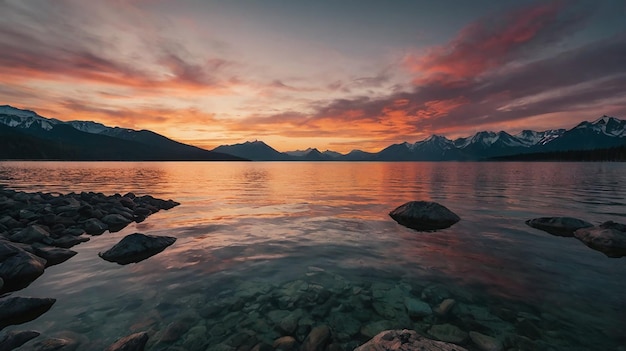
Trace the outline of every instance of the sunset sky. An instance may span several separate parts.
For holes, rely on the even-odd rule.
[[[282,151],[314,147],[345,152],[355,149],[377,151],[391,143],[419,141],[432,134],[460,137],[484,130],[517,132],[523,129],[569,128],[583,120],[593,120],[604,114],[626,118],[626,1],[420,0],[325,0],[305,1],[283,0],[204,0],[122,0],[100,1],[68,0],[0,0],[0,103],[35,111],[44,116],[67,120],[93,120],[112,126],[151,130],[177,140],[207,148],[259,139]]]

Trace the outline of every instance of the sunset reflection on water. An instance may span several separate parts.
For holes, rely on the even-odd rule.
[[[180,206],[150,216],[144,223],[134,224],[117,233],[106,233],[74,248],[79,254],[64,264],[52,267],[22,293],[26,295],[53,297],[59,299],[52,311],[31,323],[35,328],[53,330],[87,310],[140,300],[170,298],[201,292],[220,284],[227,290],[234,280],[259,279],[277,284],[304,275],[310,267],[317,267],[364,280],[390,279],[455,285],[455,289],[530,303],[540,309],[550,305],[583,310],[594,323],[621,323],[622,314],[614,306],[626,307],[621,295],[626,288],[626,267],[619,260],[609,259],[571,238],[554,237],[526,226],[524,220],[542,216],[572,216],[598,223],[608,220],[625,221],[626,166],[620,164],[426,163],[271,163],[99,162],[0,162],[0,183],[17,190],[67,193],[84,191],[147,194],[180,202]],[[430,200],[439,202],[458,214],[463,220],[447,230],[422,234],[401,226],[389,218],[388,211],[409,200]],[[96,254],[109,248],[126,235],[138,231],[148,234],[176,236],[177,242],[158,255],[137,264],[121,266],[102,261]],[[120,314],[129,320],[120,324],[139,322],[131,314]],[[580,307],[576,301],[581,299],[589,303]]]

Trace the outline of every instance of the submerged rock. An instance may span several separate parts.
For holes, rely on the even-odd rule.
[[[459,221],[460,217],[444,206],[435,202],[419,201],[412,201],[404,204],[391,211],[389,214],[396,222],[407,227],[420,231],[429,231],[448,228]]]
[[[480,350],[485,351],[502,351],[503,347],[501,342],[494,338],[474,331],[470,331],[469,336],[473,342]]]
[[[134,233],[129,235],[128,235],[110,249],[103,253],[99,253],[99,256],[105,260],[123,265],[126,264],[139,262],[161,252],[167,247],[173,244],[177,240],[174,237],[147,235],[139,233]]]
[[[10,351],[15,349],[21,346],[32,339],[40,335],[40,333],[36,331],[28,330],[30,331],[11,331],[6,333],[0,340],[0,351]]]
[[[48,298],[15,297],[14,297],[0,298],[0,330],[7,326],[21,324],[35,319],[49,310],[56,301],[56,299]]]
[[[301,347],[300,351],[323,351],[330,340],[330,329],[325,325],[321,325],[313,328],[304,341]]]
[[[528,226],[545,231],[549,233],[557,236],[572,237],[577,229],[593,227],[593,224],[580,219],[569,217],[541,217],[528,220],[525,222]]]
[[[455,343],[457,344],[462,343],[468,338],[468,333],[453,325],[449,324],[442,324],[438,325],[434,325],[428,330],[428,334],[441,341]]]
[[[618,258],[626,255],[626,225],[610,221],[604,223],[597,227],[585,228],[577,230],[574,234],[575,237],[591,248],[603,252],[607,257]]]
[[[113,344],[104,351],[143,351],[148,340],[148,334],[145,332],[140,332],[122,338],[118,340]]]
[[[356,348],[355,351],[441,351],[468,351],[464,348],[454,344],[428,339],[420,335],[414,330],[387,330],[378,334],[366,343]]]

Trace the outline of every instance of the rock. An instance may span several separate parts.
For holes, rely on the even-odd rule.
[[[593,224],[580,219],[568,217],[541,217],[528,220],[524,223],[534,228],[542,230],[554,235],[559,236],[569,237],[573,236],[576,230],[583,228],[593,227]]]
[[[625,231],[626,225],[612,222],[607,222],[598,227],[585,228],[577,230],[574,234],[575,237],[591,248],[598,251],[603,252],[607,257],[618,258],[626,255],[626,229]]]
[[[1,292],[4,285],[4,281],[0,276],[0,290]]]
[[[24,323],[35,319],[49,310],[56,301],[56,299],[48,298],[15,297],[14,297],[6,297],[4,298],[0,298],[0,330],[9,325],[15,325]]]
[[[32,339],[40,335],[40,333],[36,331],[28,330],[30,331],[11,331],[6,333],[0,340],[0,351],[10,351],[15,349],[21,346]]]
[[[50,338],[42,341],[38,341],[30,348],[37,351],[73,351],[77,349],[78,345],[76,341],[68,339],[62,338]]]
[[[432,314],[432,310],[429,304],[417,299],[411,298],[405,298],[404,303],[408,313],[411,318],[422,318]]]
[[[432,311],[436,313],[436,314],[440,316],[444,316],[453,308],[456,303],[455,299],[448,298],[443,301]]]
[[[113,232],[118,231],[122,229],[133,221],[120,214],[109,214],[105,216],[100,220],[108,226],[109,231]]]
[[[86,236],[73,236],[67,235],[54,240],[50,243],[53,245],[60,248],[64,248],[67,249],[84,242],[86,242],[90,240],[90,238]]]
[[[122,338],[118,340],[113,344],[104,351],[143,351],[148,340],[148,334],[145,332],[140,332]]]
[[[66,261],[78,253],[75,251],[62,248],[53,247],[36,245],[34,248],[34,253],[38,256],[44,258],[46,262],[45,268],[53,265],[59,264]]]
[[[90,218],[83,223],[83,226],[86,233],[92,235],[99,235],[105,232],[108,228],[108,226],[97,218]]]
[[[469,336],[473,342],[480,350],[487,351],[501,351],[503,348],[501,342],[494,338],[474,331],[470,331]]]
[[[330,340],[330,329],[326,325],[322,325],[313,328],[304,341],[300,350],[303,351],[323,351]]]
[[[297,342],[295,338],[291,336],[285,336],[275,340],[273,343],[273,347],[275,351],[276,350],[291,351],[296,350],[297,344]]]
[[[37,242],[43,242],[47,239],[49,239],[50,234],[48,230],[42,226],[38,225],[32,225],[27,227],[15,234],[10,237],[11,241],[23,243],[30,244]]]
[[[43,274],[46,264],[46,260],[28,252],[16,245],[5,241],[0,241],[0,277],[3,281],[3,285],[0,291],[0,293],[9,291],[13,291],[21,289],[27,286],[33,281]]]
[[[135,233],[128,235],[110,249],[103,253],[99,253],[99,256],[105,260],[112,262],[116,262],[123,265],[126,264],[139,262],[152,256],[162,251],[167,247],[173,244],[177,239],[173,237],[147,235],[139,233]]]
[[[467,333],[455,326],[450,324],[442,324],[438,325],[434,325],[428,330],[428,334],[432,336],[441,341],[453,343],[458,344],[463,343],[468,337],[468,333]]]
[[[389,214],[396,222],[407,227],[420,231],[429,231],[448,228],[460,220],[459,216],[440,204],[434,202],[420,201],[412,201],[404,204],[391,211]]]
[[[467,351],[467,349],[454,344],[438,341],[428,339],[420,335],[414,330],[387,330],[378,334],[366,343],[356,348],[354,351],[439,351]]]

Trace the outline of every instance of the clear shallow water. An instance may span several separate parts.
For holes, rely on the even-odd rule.
[[[626,343],[626,258],[610,259],[575,239],[556,237],[526,226],[524,220],[542,216],[573,216],[598,224],[607,220],[626,222],[626,164],[610,163],[105,163],[0,162],[0,182],[15,190],[69,193],[85,191],[146,194],[181,202],[181,206],[152,215],[145,222],[132,225],[117,233],[107,233],[73,248],[79,253],[66,263],[48,268],[45,274],[17,295],[58,298],[53,308],[39,319],[10,329],[36,329],[51,337],[68,337],[82,342],[79,349],[101,349],[120,337],[136,331],[150,331],[149,349],[245,349],[261,340],[269,343],[286,332],[272,323],[288,311],[299,321],[293,335],[302,340],[311,325],[330,324],[334,342],[346,350],[367,340],[362,331],[374,322],[386,321],[387,326],[416,329],[425,333],[432,324],[451,323],[466,331],[474,330],[497,337],[508,346],[523,347],[528,336],[536,349],[573,350],[613,350]],[[452,228],[432,233],[418,233],[394,223],[386,213],[409,200],[435,200],[454,211],[463,219]],[[177,242],[160,254],[137,264],[121,266],[101,260],[96,253],[107,250],[124,236],[134,232],[178,237]],[[434,307],[446,296],[458,301],[449,317],[408,318],[403,306],[405,298],[422,299]],[[530,319],[532,328],[521,322]]]

